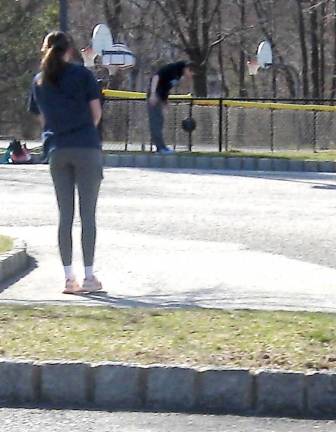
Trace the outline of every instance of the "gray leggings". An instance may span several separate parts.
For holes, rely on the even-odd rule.
[[[58,236],[61,258],[64,266],[70,266],[72,263],[72,229],[74,217],[75,197],[75,187],[77,186],[79,198],[79,205],[82,228],[82,245],[84,266],[93,266],[96,238],[96,207],[98,195],[103,175],[103,158],[102,153],[99,149],[67,148],[65,149],[56,149],[51,153],[50,162],[50,169],[56,193],[59,210],[59,225]]]

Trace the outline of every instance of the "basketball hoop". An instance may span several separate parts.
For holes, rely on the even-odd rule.
[[[252,76],[256,76],[260,67],[260,66],[257,60],[255,59],[247,62],[248,69],[249,71],[249,75]]]
[[[93,31],[92,42],[92,48],[87,49],[82,52],[83,57],[87,64],[91,64],[95,60],[95,56],[99,56],[100,64],[108,68],[110,75],[114,75],[119,70],[129,69],[134,67],[136,62],[136,58],[133,52],[123,43],[116,43],[114,40],[110,30],[105,24],[98,24]]]
[[[267,69],[271,67],[273,63],[273,56],[271,43],[268,41],[262,41],[258,46],[256,58],[248,61],[247,64],[250,76],[256,76],[260,68]]]

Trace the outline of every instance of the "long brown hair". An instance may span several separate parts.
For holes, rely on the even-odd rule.
[[[64,56],[71,47],[70,41],[67,35],[64,32],[56,31],[47,35],[44,41],[42,49],[43,56],[40,68],[42,73],[41,80],[41,84],[50,83],[48,84],[56,85],[58,84],[59,78],[64,69],[66,62],[64,59]]]

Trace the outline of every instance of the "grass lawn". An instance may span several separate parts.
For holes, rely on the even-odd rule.
[[[329,151],[322,151],[318,152],[308,151],[273,151],[275,152],[267,151],[232,151],[220,153],[199,153],[193,152],[192,155],[222,156],[229,157],[243,157],[266,158],[279,158],[284,159],[307,160],[328,161],[332,161],[336,160],[336,151],[331,150]]]
[[[146,364],[162,362],[173,364],[234,366],[254,368],[265,367],[299,370],[324,369],[336,369],[336,315],[328,314],[264,312],[226,312],[214,310],[163,310],[87,308],[79,307],[33,307],[0,306],[0,356],[16,358],[22,357],[39,360],[57,359],[96,361],[126,361]]]
[[[246,151],[233,150],[226,152],[224,151],[220,153],[218,152],[190,152],[178,151],[177,154],[179,156],[199,156],[222,157],[242,157],[265,158],[279,158],[283,159],[306,160],[328,161],[332,161],[336,160],[336,150],[320,151],[315,153],[312,151],[273,151],[275,152],[267,151]],[[108,150],[104,152],[107,154],[140,154],[145,152],[135,151],[128,151],[128,152]]]
[[[222,153],[216,152],[195,152],[177,151],[177,156],[200,156],[223,157],[242,157],[265,158],[279,158],[283,159],[306,160],[329,161],[336,161],[336,150],[329,150],[316,152],[310,151],[273,151],[275,152],[267,151],[246,151],[232,150],[227,152],[223,151]],[[119,151],[105,150],[104,154],[140,154],[145,153],[140,151]],[[32,150],[32,154],[39,154],[43,148],[37,147]],[[3,155],[0,148],[0,159]],[[146,152],[147,155],[150,152]]]
[[[12,248],[13,244],[12,239],[8,238],[10,237],[2,236],[0,234],[0,254],[6,252]]]

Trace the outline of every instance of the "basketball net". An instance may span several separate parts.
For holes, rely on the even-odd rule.
[[[256,76],[260,67],[260,66],[257,60],[255,59],[248,61],[247,64],[250,76]]]
[[[105,67],[108,71],[110,76],[115,76],[118,72],[120,69],[120,67],[116,65],[105,65]]]

